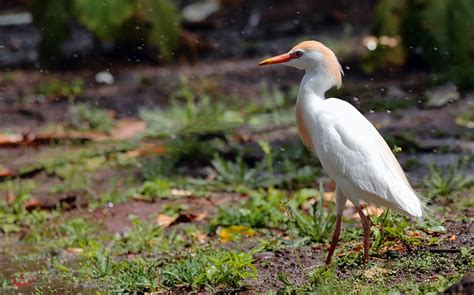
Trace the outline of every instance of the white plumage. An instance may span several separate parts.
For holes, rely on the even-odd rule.
[[[347,199],[353,203],[361,218],[364,228],[364,241],[365,259],[368,259],[370,223],[359,206],[360,200],[382,206],[416,217],[422,217],[422,205],[417,195],[411,187],[401,167],[387,144],[374,126],[355,108],[351,104],[336,98],[325,99],[324,93],[333,86],[341,87],[342,69],[336,57],[332,51],[321,43],[314,41],[305,41],[296,46],[287,53],[262,61],[259,65],[282,63],[307,71],[301,83],[295,110],[297,124],[301,138],[306,145],[316,153],[326,173],[337,183],[337,212],[338,216],[332,242],[326,262],[329,263],[339,238],[342,212]]]

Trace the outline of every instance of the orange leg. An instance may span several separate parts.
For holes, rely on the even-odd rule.
[[[332,240],[329,250],[328,255],[326,261],[326,265],[328,265],[331,263],[332,257],[334,253],[336,246],[337,246],[341,230],[341,227],[342,215],[338,213],[336,221],[336,225],[335,229],[333,233]]]
[[[361,219],[362,225],[363,225],[364,235],[364,261],[368,263],[369,257],[370,241],[371,221],[365,216],[363,212],[359,206],[355,206],[356,209]]]

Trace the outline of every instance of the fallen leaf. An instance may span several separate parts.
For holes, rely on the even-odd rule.
[[[69,131],[64,131],[48,132],[36,134],[32,133],[18,134],[0,134],[0,146],[13,146],[22,145],[43,144],[58,141],[85,140],[83,141],[93,140],[93,141],[106,139],[107,137],[104,133],[93,131],[75,131],[67,130]]]
[[[8,168],[4,166],[0,165],[0,177],[9,177],[14,175],[13,171]]]
[[[192,195],[192,191],[188,190],[176,189],[171,189],[171,195],[178,197],[187,197]]]
[[[377,217],[381,215],[382,214],[384,210],[381,208],[374,206],[370,205],[365,209],[369,216],[377,216]]]
[[[28,200],[24,203],[24,208],[28,211],[32,211],[32,210],[40,208],[42,204],[41,205],[41,201],[37,198],[33,198],[35,197],[32,198]]]
[[[364,276],[369,279],[372,279],[376,277],[383,276],[389,273],[390,272],[389,270],[377,267],[374,267],[369,269],[364,272]]]
[[[23,141],[23,135],[21,134],[0,134],[0,145],[6,145],[15,144],[19,143]]]
[[[207,213],[205,212],[200,213],[195,215],[196,214],[185,212],[181,212],[177,218],[176,219],[174,223],[185,223],[195,221],[199,221],[204,219],[207,217]]]
[[[140,147],[134,150],[131,150],[125,153],[124,152],[124,157],[130,159],[149,155],[154,154],[161,154],[166,152],[166,148],[163,146],[159,146],[152,144],[142,144]]]
[[[421,234],[420,232],[414,231],[409,230],[408,232],[407,230],[407,236],[409,236],[411,238],[421,238]]]
[[[197,231],[190,234],[201,244],[205,243],[206,241],[207,235],[204,233],[200,231]]]
[[[456,235],[452,235],[449,239],[449,241],[454,241],[458,238],[457,237]]]
[[[243,236],[248,237],[256,235],[256,231],[249,227],[240,225],[232,225],[232,226],[225,228],[223,228],[218,231],[218,235],[221,243],[225,243],[230,241],[237,237],[238,236]]]
[[[65,249],[68,252],[74,254],[80,254],[84,252],[85,251],[81,248],[77,247],[69,247]]]
[[[158,225],[165,228],[171,225],[177,218],[177,217],[170,216],[163,214],[159,214],[156,219]]]
[[[180,212],[180,213],[177,217],[170,216],[163,214],[159,214],[157,218],[157,222],[159,226],[165,227],[165,228],[172,225],[180,223],[187,223],[195,221],[199,221],[204,219],[208,216],[206,212],[195,214],[188,212]]]
[[[135,119],[127,118],[125,119],[119,120],[115,127],[110,133],[112,139],[121,140],[133,138],[136,135],[145,131],[146,127],[146,123],[143,121]]]

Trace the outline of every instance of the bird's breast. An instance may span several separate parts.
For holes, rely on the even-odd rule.
[[[295,109],[296,123],[300,137],[305,145],[314,152],[316,148],[315,141],[312,136],[311,131],[311,129],[307,121],[305,113],[304,105],[299,101],[297,101]]]

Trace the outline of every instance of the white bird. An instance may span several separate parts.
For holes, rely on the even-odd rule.
[[[360,206],[361,200],[370,203],[392,209],[416,217],[421,217],[423,213],[421,201],[410,185],[400,165],[389,147],[377,130],[355,107],[345,101],[335,98],[325,98],[325,92],[334,86],[339,88],[342,84],[343,71],[337,57],[328,47],[317,41],[306,41],[297,45],[288,52],[262,61],[258,65],[283,64],[300,69],[306,72],[301,82],[295,109],[297,127],[302,141],[316,154],[329,177],[336,182],[336,205],[337,215],[336,224],[328,254],[325,264],[331,264],[331,259],[339,239],[341,226],[342,212],[348,199],[353,203],[361,219],[364,231],[364,260],[369,261],[370,234],[371,225],[369,220],[364,214]]]

